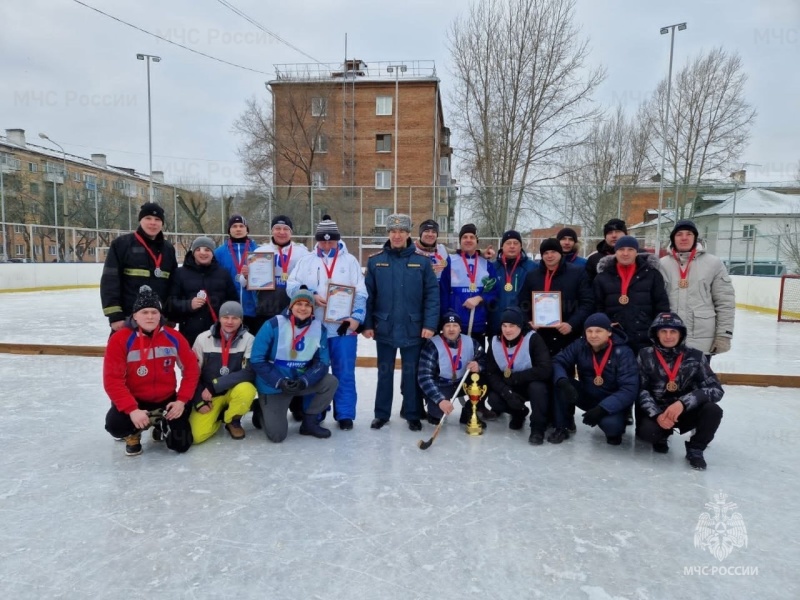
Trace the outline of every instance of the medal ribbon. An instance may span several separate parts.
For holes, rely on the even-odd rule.
[[[290,320],[292,331],[292,339],[293,337],[292,345],[292,349],[297,352],[297,345],[304,337],[306,333],[309,329],[311,325],[311,322],[298,334],[295,337],[295,318],[293,314],[290,316]]]
[[[146,243],[144,239],[140,236],[138,232],[134,232],[134,235],[137,240],[145,249],[153,261],[156,269],[160,269],[160,267],[163,257],[160,253],[157,257],[155,254]]]
[[[204,295],[205,293],[206,304],[210,312],[212,319],[213,323],[217,323],[218,319],[217,315],[212,305],[211,298],[209,294],[208,294],[206,290],[201,290]]]
[[[617,271],[621,279],[621,296],[627,296],[629,286],[635,274],[635,264],[629,265],[621,265],[617,262]]]
[[[458,337],[457,352],[454,358],[453,356],[448,343],[448,340],[442,335],[441,337],[448,355],[453,371],[452,379],[455,380],[457,376],[456,376],[458,364],[460,360],[462,352],[462,340],[460,336]]]
[[[666,361],[659,350],[654,348],[655,353],[656,357],[663,368],[667,376],[670,383],[675,382],[680,367],[683,359],[684,354],[685,353],[681,352],[675,362],[674,368],[670,370]]]
[[[466,254],[462,253],[461,256],[466,272],[470,282],[471,286],[476,286],[475,282],[477,274],[477,254],[475,257],[474,269],[471,273],[468,263],[467,259]]]
[[[152,337],[145,353],[144,340],[146,334],[142,331],[141,327],[138,328],[139,338],[140,364],[140,368],[146,368],[146,363],[149,358],[149,355],[154,345],[155,337],[159,330],[160,326],[152,333]]]
[[[508,348],[506,342],[505,337],[501,335],[500,337],[502,346],[506,357],[507,365],[507,369],[511,370],[515,360],[522,346],[523,339],[521,336],[516,348],[512,354],[509,359],[509,355]]]
[[[550,292],[551,284],[553,278],[555,274],[557,269],[552,271],[547,270],[545,274],[545,278],[544,291],[546,292]]]
[[[244,248],[244,252],[242,253],[241,260],[237,259],[236,253],[232,243],[230,239],[228,239],[228,248],[238,275],[241,274],[241,268],[245,265],[247,261],[248,251],[248,246],[247,242],[243,242]]]
[[[507,285],[510,285],[515,271],[520,261],[521,257],[521,253],[517,255],[514,264],[510,272],[508,270],[508,266],[507,262],[503,263],[506,269],[506,275],[505,277]]]
[[[605,352],[599,365],[597,361],[594,352],[592,354],[592,360],[595,373],[596,377],[601,377],[604,369],[607,364],[609,360],[613,344],[610,338],[608,342],[608,347]]]
[[[288,277],[289,267],[293,250],[291,242],[287,244],[288,248],[288,252],[284,254],[283,248],[279,247],[279,251],[277,256],[278,264],[282,271],[283,275]]]
[[[674,248],[672,251],[673,257],[676,259],[678,266],[681,280],[686,280],[688,276],[690,265],[695,256],[697,251],[697,247],[695,246],[689,256],[686,265],[685,269],[681,267],[681,262]]]
[[[221,355],[222,367],[227,368],[229,360],[229,356],[231,347],[233,342],[234,335],[231,335],[229,340],[226,340],[226,334],[220,328],[220,335]]]
[[[334,254],[333,259],[331,263],[330,270],[325,262],[324,258],[326,257],[322,256],[322,262],[329,282],[332,278],[332,277],[338,257],[338,242]]]

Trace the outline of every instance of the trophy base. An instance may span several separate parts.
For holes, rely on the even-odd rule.
[[[471,402],[472,406],[472,414],[468,423],[465,430],[468,435],[473,436],[479,436],[483,434],[483,429],[480,424],[477,417],[477,402]]]

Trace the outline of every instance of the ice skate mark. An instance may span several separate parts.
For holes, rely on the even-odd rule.
[[[22,480],[16,480],[13,488],[6,492],[0,494],[0,500],[4,500],[16,495],[20,489],[22,484]]]
[[[575,543],[579,546],[584,545],[601,551],[605,553],[616,557],[619,553],[619,549],[615,547],[611,546],[604,546],[596,544],[587,540],[582,539],[575,536],[574,535],[573,539]],[[585,552],[584,548],[579,547],[577,550],[579,552]]]
[[[415,590],[389,580],[374,575],[365,571],[342,565],[326,562],[323,561],[321,564],[331,567],[341,569],[341,570],[359,574],[379,582],[410,593],[412,594],[416,594]]]
[[[367,536],[367,539],[371,541],[371,535],[358,525],[331,506],[324,501],[322,499],[298,486],[291,486],[295,489],[301,492],[317,502],[332,513],[355,529],[359,532]],[[306,512],[301,515],[296,515],[299,516],[306,517]]]
[[[138,528],[134,529],[124,524],[109,516],[106,516],[107,519],[113,523],[133,533],[140,534],[144,534],[144,530]]]

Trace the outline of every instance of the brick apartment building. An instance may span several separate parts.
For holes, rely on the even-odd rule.
[[[343,235],[364,235],[370,243],[385,242],[385,218],[395,210],[411,214],[415,226],[426,219],[435,218],[444,234],[452,229],[455,192],[450,167],[452,151],[443,113],[440,85],[433,61],[378,62],[368,65],[359,60],[348,60],[342,65],[276,65],[276,78],[268,83],[272,96],[274,137],[274,179],[276,203],[287,207],[296,225],[312,230],[317,219],[327,212],[336,220]],[[311,200],[311,213],[299,203]]]

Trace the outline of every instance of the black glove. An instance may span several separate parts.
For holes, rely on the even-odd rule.
[[[525,404],[524,406],[525,399],[519,394],[515,392],[510,388],[507,388],[503,391],[502,396],[509,409],[516,411],[520,411],[525,409]]]
[[[341,323],[336,332],[338,336],[345,336],[348,332],[350,324],[347,320],[346,320]]]
[[[301,378],[294,380],[294,393],[305,391],[308,387],[308,383],[305,378],[301,377]]]
[[[295,380],[288,378],[282,378],[278,383],[278,386],[283,393],[292,394],[296,391],[297,382]]]
[[[601,406],[599,405],[587,411],[583,415],[583,423],[592,427],[597,426],[603,418],[609,414],[609,412]]]
[[[563,401],[570,405],[575,405],[578,399],[578,392],[568,379],[562,378],[556,384],[561,395]]]

